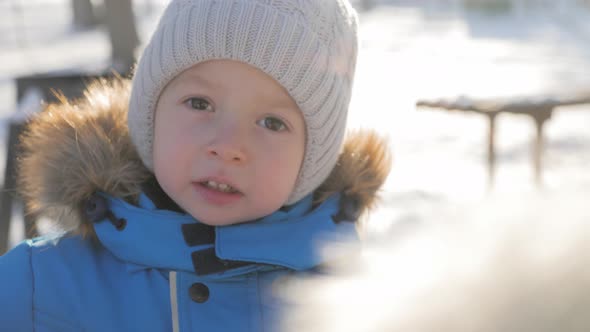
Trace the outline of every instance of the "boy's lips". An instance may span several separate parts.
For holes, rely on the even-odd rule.
[[[241,191],[236,184],[224,178],[220,177],[205,177],[193,182],[193,183],[202,185],[203,186],[215,190],[219,190],[220,192],[237,193],[241,193]]]
[[[214,205],[225,205],[230,204],[240,199],[243,195],[239,189],[235,185],[224,179],[216,177],[212,178],[204,178],[193,182],[193,185],[197,193],[207,202]]]

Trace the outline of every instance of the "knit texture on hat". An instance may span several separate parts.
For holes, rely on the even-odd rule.
[[[173,0],[166,9],[149,43],[144,50],[134,76],[129,111],[128,123],[131,136],[145,165],[153,171],[153,141],[154,113],[159,96],[168,82],[183,71],[203,61],[214,59],[225,59],[236,60],[256,67],[275,79],[286,89],[302,111],[306,126],[306,142],[304,159],[294,189],[286,204],[294,203],[314,190],[327,178],[336,163],[344,135],[357,55],[357,16],[347,0]]]

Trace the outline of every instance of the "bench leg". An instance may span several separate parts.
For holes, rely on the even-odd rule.
[[[11,220],[10,217],[12,205],[12,198],[10,197],[11,193],[9,193],[6,189],[2,188],[0,190],[0,255],[4,254],[8,250],[8,245],[10,229],[10,224]]]
[[[489,113],[488,116],[489,121],[488,144],[488,189],[490,190],[494,187],[495,173],[495,165],[496,161],[495,150],[495,125],[496,113]]]
[[[542,187],[542,169],[544,141],[543,128],[546,121],[550,117],[542,117],[538,116],[540,117],[535,117],[536,135],[533,144],[533,156],[534,178],[535,182],[538,187]]]
[[[15,154],[18,142],[18,137],[21,131],[20,125],[11,123],[9,126],[9,132],[7,146],[6,161],[4,173],[4,183],[0,193],[0,254],[2,254],[8,250],[8,244],[12,211],[16,185],[15,180],[15,167],[14,163],[15,159]]]
[[[544,124],[551,118],[554,107],[547,107],[538,110],[534,115],[535,124],[536,128],[536,136],[533,145],[533,161],[535,181],[537,187],[542,187],[542,172],[543,168],[542,165],[543,161],[544,137],[543,132]]]
[[[25,123],[11,123],[9,126],[9,131],[6,158],[6,163],[4,173],[4,183],[2,188],[0,188],[0,255],[8,250],[8,244],[10,229],[10,225],[12,221],[12,213],[14,204],[19,198],[16,191],[16,162],[19,151],[19,138],[24,128]],[[25,237],[33,237],[37,236],[37,232],[35,228],[35,217],[28,212],[24,206],[24,214],[23,218],[25,225]]]

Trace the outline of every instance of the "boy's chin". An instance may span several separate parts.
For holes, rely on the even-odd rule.
[[[204,219],[194,218],[196,219],[202,223],[207,225],[214,226],[225,226],[238,224],[243,223],[250,221],[251,220],[246,220],[236,219],[238,220],[230,219]]]
[[[259,219],[264,216],[247,217],[247,218],[235,216],[209,216],[199,213],[190,213],[195,219],[204,224],[212,226],[225,226],[232,225],[254,221]]]
[[[276,204],[270,204],[254,207],[250,203],[248,207],[243,205],[239,206],[215,207],[205,204],[196,204],[188,208],[184,208],[184,211],[188,213],[201,223],[212,226],[224,226],[237,224],[257,221],[274,213],[281,208],[280,202],[276,202]]]

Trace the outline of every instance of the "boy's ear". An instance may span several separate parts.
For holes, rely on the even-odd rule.
[[[359,216],[371,209],[378,199],[378,192],[385,181],[391,169],[391,156],[388,141],[373,130],[358,129],[347,134],[337,163],[327,179],[314,193],[314,204],[319,204],[335,193],[342,194],[341,210],[336,219],[357,220]]]

